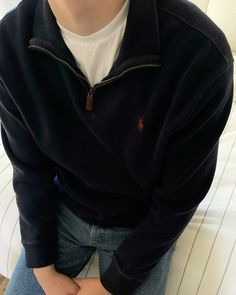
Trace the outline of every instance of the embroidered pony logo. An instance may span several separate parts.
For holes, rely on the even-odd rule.
[[[137,127],[139,132],[142,132],[144,126],[143,117],[142,117],[138,119]]]

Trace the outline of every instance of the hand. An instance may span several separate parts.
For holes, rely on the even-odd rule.
[[[80,289],[77,295],[111,295],[103,286],[101,283],[99,278],[97,277],[88,277],[86,278],[73,278],[74,282],[80,286]]]
[[[35,275],[37,280],[44,291],[46,295],[77,295],[80,288],[76,283],[74,280],[63,274],[58,272],[53,268],[43,267],[45,268],[34,268],[33,271]]]

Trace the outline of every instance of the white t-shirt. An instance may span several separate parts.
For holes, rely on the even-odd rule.
[[[92,34],[84,36],[79,35],[65,28],[57,22],[61,32],[63,38],[67,46],[73,55],[76,61],[77,65],[87,78],[92,86],[101,81],[109,72],[114,62],[118,55],[123,37],[125,29],[127,18],[129,6],[129,0],[127,0],[117,15],[104,27],[98,31]]]

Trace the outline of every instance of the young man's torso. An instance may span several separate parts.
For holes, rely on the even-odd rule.
[[[134,225],[148,210],[151,200],[150,192],[154,185],[160,181],[164,154],[170,136],[185,125],[191,112],[193,104],[203,90],[232,60],[230,49],[226,46],[224,36],[214,24],[193,5],[184,1],[161,1],[147,0],[143,6],[143,1],[131,1],[124,39],[117,59],[108,75],[93,88],[77,66],[70,51],[65,45],[59,29],[46,0],[25,0],[2,20],[0,28],[1,41],[0,58],[0,73],[1,79],[8,90],[24,121],[41,151],[56,163],[59,177],[70,200],[73,210],[78,210],[82,217],[94,222]],[[92,97],[92,110],[85,109],[88,96]],[[130,211],[134,201],[136,205],[132,215]],[[209,61],[209,54],[213,57]]]

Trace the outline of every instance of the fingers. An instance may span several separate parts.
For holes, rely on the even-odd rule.
[[[77,295],[80,290],[80,286],[79,286],[77,282],[76,284],[76,282],[73,277],[72,280],[74,284],[74,288],[73,293],[69,294],[72,295]]]
[[[74,292],[77,293],[78,293],[79,289],[80,291],[80,286],[78,285],[76,285],[74,289]]]

